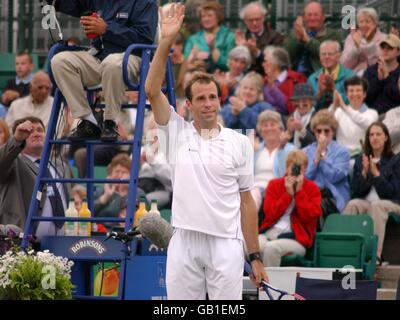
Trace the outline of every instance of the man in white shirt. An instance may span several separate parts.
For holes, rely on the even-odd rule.
[[[155,120],[160,130],[159,136],[161,149],[166,145],[166,154],[172,169],[173,197],[172,212],[172,221],[175,231],[168,248],[166,284],[168,299],[205,299],[207,292],[210,299],[241,299],[244,256],[243,239],[244,237],[254,273],[253,280],[258,286],[262,279],[267,280],[259,252],[256,206],[250,192],[253,186],[252,147],[247,137],[219,125],[217,121],[220,105],[220,91],[216,82],[211,76],[203,73],[194,76],[186,88],[187,105],[193,116],[193,123],[185,122],[172,108],[160,89],[164,78],[159,75],[164,74],[167,58],[174,39],[180,29],[184,16],[184,5],[172,5],[168,16],[161,15],[161,38],[146,81],[146,93],[152,106]]]
[[[362,152],[361,148],[360,139],[362,142],[365,138],[365,134],[370,124],[378,120],[378,115],[377,111],[367,106],[364,102],[368,91],[368,84],[365,79],[357,76],[355,76],[347,79],[344,83],[346,94],[349,101],[349,105],[345,104],[338,90],[334,92],[334,101],[328,110],[334,112],[335,117],[339,124],[336,134],[336,141],[347,148],[351,157],[354,157]]]
[[[28,96],[15,100],[11,105],[6,115],[5,120],[10,128],[11,128],[16,120],[29,116],[33,116],[41,119],[45,126],[47,128],[52,108],[53,101],[53,97],[50,96],[51,88],[51,82],[49,77],[44,71],[39,71],[34,75],[29,87],[30,93]]]

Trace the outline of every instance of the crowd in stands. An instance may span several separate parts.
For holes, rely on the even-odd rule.
[[[200,29],[189,36],[183,32],[176,38],[171,56],[177,100],[177,112],[188,121],[191,115],[185,107],[185,86],[195,71],[205,71],[214,75],[221,88],[220,123],[226,127],[241,130],[252,139],[254,147],[254,187],[252,194],[259,210],[260,240],[261,251],[265,266],[280,266],[282,256],[291,253],[303,255],[313,244],[314,233],[322,229],[324,219],[331,213],[354,214],[369,214],[373,218],[375,231],[379,238],[377,257],[381,262],[386,223],[389,213],[400,214],[400,39],[392,29],[385,33],[379,29],[379,16],[373,8],[363,8],[357,12],[357,25],[344,40],[338,31],[326,26],[324,8],[316,1],[307,2],[302,16],[297,17],[289,34],[284,35],[272,29],[266,20],[267,10],[257,1],[249,3],[241,9],[240,16],[245,26],[244,30],[232,30],[224,25],[223,7],[218,1],[204,0],[198,11]],[[52,83],[44,70],[32,75],[33,66],[29,54],[23,53],[16,56],[16,77],[10,80],[2,90],[0,114],[0,167],[3,167],[2,151],[13,136],[12,131],[15,121],[28,117],[38,118],[47,127],[53,99],[51,95]],[[157,200],[159,208],[170,208],[172,196],[171,176],[165,156],[158,151],[158,140],[154,133],[155,124],[150,111],[146,111],[145,136],[141,158],[138,195],[146,197],[148,201]],[[125,215],[127,191],[127,184],[106,184],[95,191],[94,215],[98,217],[116,217]],[[95,165],[107,166],[108,178],[128,180],[131,166],[130,151],[119,146],[95,146]],[[78,177],[86,177],[86,150],[77,144],[61,154],[69,164],[78,167]],[[116,121],[120,140],[133,139],[135,115],[123,110]],[[65,137],[77,124],[71,117],[69,107],[65,106],[64,116],[60,117],[60,137]],[[78,185],[73,187],[70,196],[79,207],[86,192]],[[127,93],[124,102],[135,103],[138,95]],[[0,211],[0,223],[10,223],[4,213]],[[56,62],[57,68],[62,68],[67,61],[60,58]],[[9,180],[2,178],[0,184],[7,185]],[[63,79],[64,86],[69,86],[68,81]],[[5,196],[0,193],[0,202]]]

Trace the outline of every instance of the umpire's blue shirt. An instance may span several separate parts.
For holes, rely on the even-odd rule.
[[[80,17],[86,12],[96,12],[107,24],[106,32],[102,35],[103,49],[95,56],[102,60],[109,54],[124,52],[128,46],[134,43],[147,44],[153,44],[157,28],[158,20],[158,8],[156,0],[56,0],[55,5],[56,10],[75,17]]]

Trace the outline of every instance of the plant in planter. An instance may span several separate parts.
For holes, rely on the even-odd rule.
[[[72,291],[73,287],[70,275],[73,262],[65,258],[55,256],[48,251],[38,252],[30,251],[26,253],[22,251],[10,250],[0,257],[0,299],[25,300],[57,300],[72,299]]]

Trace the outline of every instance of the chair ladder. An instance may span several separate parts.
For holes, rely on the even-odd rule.
[[[99,140],[89,140],[82,142],[86,145],[87,153],[87,176],[83,178],[56,178],[46,177],[46,168],[49,162],[52,146],[74,144],[68,140],[57,140],[56,135],[57,121],[64,98],[61,92],[56,86],[51,69],[51,60],[57,52],[68,50],[70,51],[79,50],[79,47],[56,44],[50,50],[48,56],[48,66],[49,74],[55,88],[55,95],[41,158],[37,179],[36,179],[24,230],[22,242],[22,249],[27,250],[29,243],[29,236],[32,232],[33,223],[40,221],[66,221],[99,223],[110,222],[125,222],[125,231],[130,230],[133,225],[136,208],[136,198],[137,192],[144,119],[146,105],[145,82],[149,69],[151,57],[157,47],[153,45],[132,44],[125,52],[122,69],[124,82],[128,89],[139,92],[138,96],[137,113],[134,137],[133,141],[103,142]],[[38,216],[39,203],[45,184],[50,182],[57,183],[85,183],[87,187],[87,199],[89,208],[93,215],[94,203],[93,192],[95,183],[129,183],[128,198],[126,218],[108,218],[56,217],[44,217]],[[130,173],[130,179],[94,179],[94,159],[93,146],[102,144],[117,145],[132,145],[132,163]],[[139,84],[132,83],[128,76],[128,61],[130,54],[141,50],[141,61]],[[168,58],[166,69],[166,87],[162,89],[167,95],[170,104],[175,107],[175,96],[173,84],[172,62]],[[117,299],[124,299],[124,284],[126,259],[130,259],[128,250],[124,250],[120,258],[120,279]],[[80,299],[91,298],[105,299],[104,297],[82,296],[75,296]],[[88,101],[93,95],[93,91],[88,91]],[[61,241],[67,237],[61,235],[56,237]],[[135,105],[125,105],[121,108],[131,108]],[[91,257],[86,261],[94,261]]]

